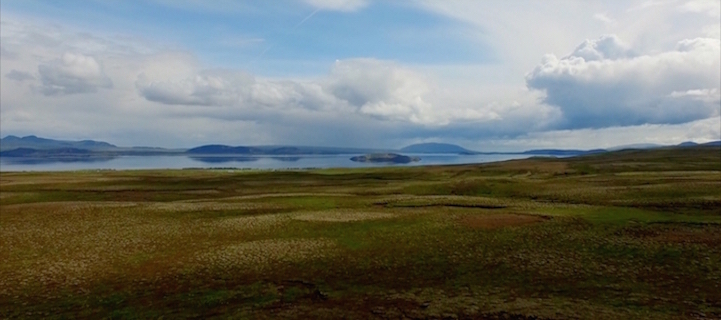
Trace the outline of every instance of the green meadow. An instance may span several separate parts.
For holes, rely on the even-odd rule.
[[[474,165],[297,171],[183,170],[32,173],[1,173],[0,180],[0,318],[99,319],[209,319],[328,319],[686,319],[721,318],[721,150],[717,146],[617,152],[564,159],[540,158]]]

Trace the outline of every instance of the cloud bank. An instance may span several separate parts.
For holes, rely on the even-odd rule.
[[[49,25],[4,15],[1,28],[3,77],[0,88],[2,101],[0,125],[3,134],[37,134],[60,138],[104,138],[118,144],[146,144],[164,146],[190,146],[205,143],[251,144],[300,144],[396,147],[415,142],[432,141],[456,142],[480,150],[517,148],[582,146],[589,141],[612,144],[676,142],[680,139],[706,141],[719,138],[719,107],[721,103],[721,41],[697,25],[683,26],[668,36],[622,31],[634,29],[628,18],[619,13],[631,9],[608,7],[584,9],[584,26],[591,20],[599,26],[580,35],[558,32],[564,41],[550,44],[541,53],[526,49],[534,46],[533,34],[523,30],[534,26],[519,24],[517,33],[473,18],[484,6],[461,1],[460,9],[450,2],[423,4],[418,8],[478,25],[474,32],[485,32],[505,42],[494,47],[500,53],[515,51],[488,65],[423,65],[365,57],[313,62],[320,66],[316,74],[305,76],[269,76],[239,68],[207,64],[201,55],[181,46],[158,44],[129,36],[80,31],[64,25]],[[705,20],[704,27],[717,25],[707,3],[677,2],[653,7],[666,22],[688,15]],[[367,1],[310,0],[300,3],[321,10],[341,11],[344,18],[369,6]],[[535,26],[540,30],[557,30],[556,20]],[[492,3],[501,17],[509,13],[499,3]],[[563,15],[577,15],[573,5]],[[640,136],[644,141],[621,141]],[[643,9],[642,19],[652,9]]]
[[[98,62],[92,57],[80,54],[66,53],[59,59],[38,65],[38,72],[42,83],[39,89],[42,94],[47,95],[77,94],[82,93],[91,93],[96,92],[101,88],[107,89],[112,88],[112,81],[106,76]]]
[[[559,128],[565,129],[594,128],[648,124],[678,124],[718,116],[719,112],[718,86],[721,80],[719,59],[721,55],[719,39],[699,38],[680,41],[674,50],[650,54],[635,54],[615,36],[604,36],[595,40],[587,40],[568,56],[559,59],[554,55],[545,56],[542,63],[526,76],[527,85],[533,89],[542,90],[547,94],[543,102],[561,108],[563,118]]]

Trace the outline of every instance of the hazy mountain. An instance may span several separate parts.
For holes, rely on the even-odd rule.
[[[466,149],[457,145],[452,144],[440,143],[421,143],[419,144],[415,144],[404,147],[400,151],[408,153],[445,153],[468,154],[472,154],[477,152]]]
[[[650,149],[654,148],[663,147],[663,145],[656,144],[650,143],[641,143],[637,144],[634,144],[624,145],[612,147],[607,149],[609,151],[614,151],[628,149]]]
[[[698,146],[698,143],[697,143],[690,141],[685,141],[687,142],[683,142],[677,145],[680,147],[689,147]]]
[[[721,146],[721,141],[714,141],[710,142],[704,143],[701,145],[706,146]]]
[[[20,148],[47,149],[73,148],[91,150],[108,150],[116,148],[116,146],[106,142],[90,140],[74,141],[48,139],[38,137],[33,135],[22,137],[10,135],[0,139],[0,150],[8,150]]]

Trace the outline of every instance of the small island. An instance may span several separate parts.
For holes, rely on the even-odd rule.
[[[412,157],[391,153],[375,153],[365,155],[353,157],[349,159],[356,162],[366,162],[389,163],[395,163],[399,164],[419,161],[422,160],[418,157]]]

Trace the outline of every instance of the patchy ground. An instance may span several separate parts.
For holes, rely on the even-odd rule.
[[[489,230],[508,227],[517,227],[542,222],[548,219],[547,217],[529,215],[505,213],[499,214],[487,214],[471,215],[463,217],[460,221],[462,225],[472,228]]]
[[[577,158],[524,160],[478,165],[274,172],[233,172],[208,170],[128,171],[0,174],[0,318],[199,318],[500,319],[721,319],[721,160],[718,148],[685,148],[648,151],[627,151]]]

